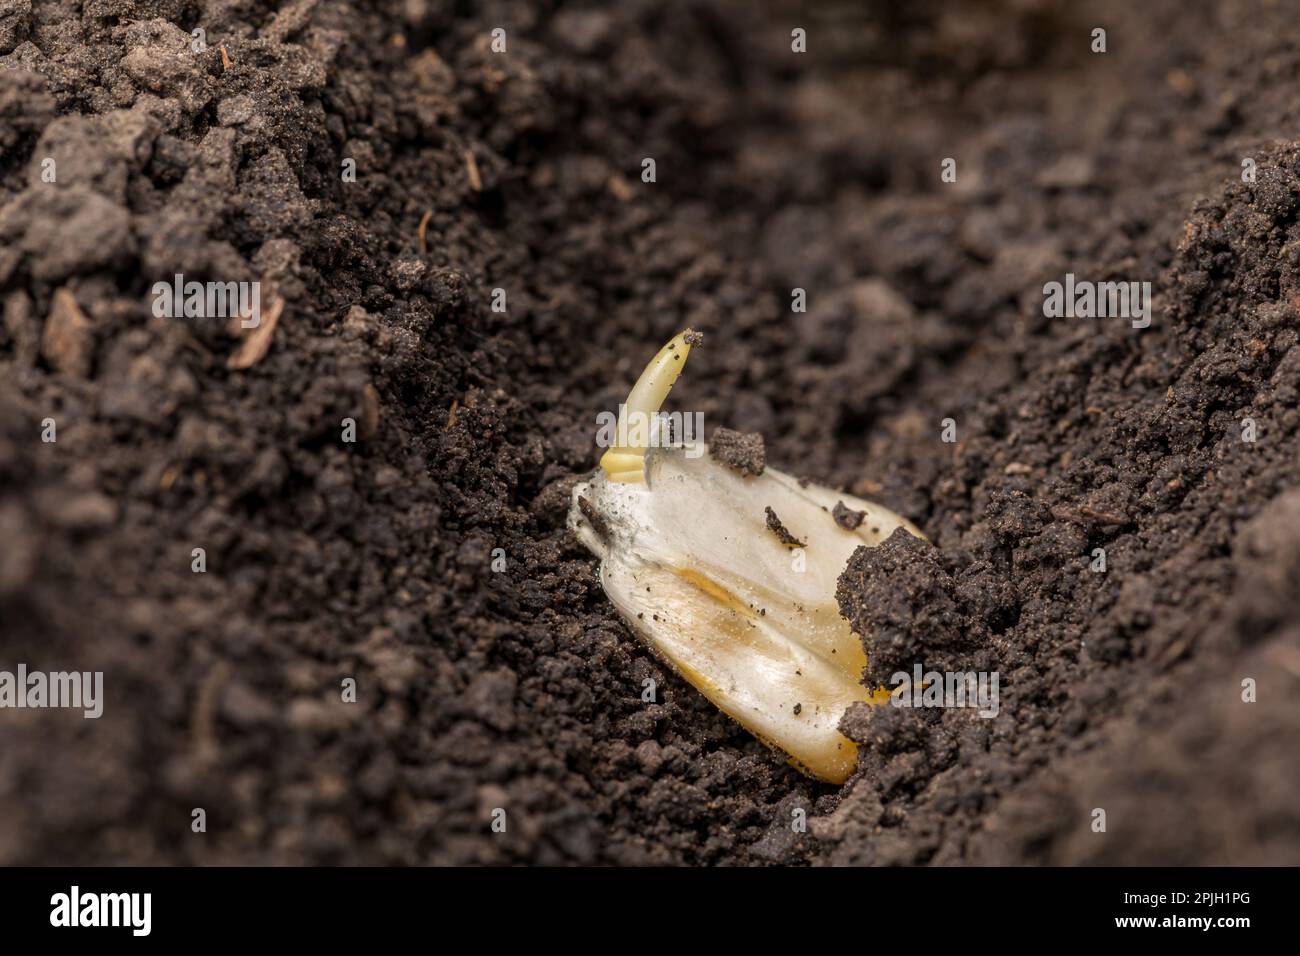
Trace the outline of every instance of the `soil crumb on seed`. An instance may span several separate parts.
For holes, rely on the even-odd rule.
[[[723,427],[714,430],[709,443],[710,456],[722,464],[743,475],[750,476],[760,476],[765,468],[765,447],[762,435],[757,433],[744,433]]]
[[[858,547],[837,582],[836,598],[842,614],[862,638],[868,662],[863,681],[870,686],[888,686],[893,673],[910,672],[918,662],[926,669],[957,670],[978,631],[959,605],[953,580],[943,566],[936,547],[900,528],[877,547]]]
[[[865,512],[848,508],[842,501],[838,501],[831,514],[838,525],[848,531],[856,530],[862,523],[865,517]]]
[[[805,543],[798,539],[784,526],[775,512],[769,505],[765,509],[767,527],[774,533],[783,544],[792,547],[803,547]]]

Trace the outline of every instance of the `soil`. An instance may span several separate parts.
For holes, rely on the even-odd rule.
[[[755,477],[762,474],[766,465],[765,445],[761,433],[741,433],[723,427],[715,428],[709,440],[708,446],[710,457],[743,476]]]
[[[0,863],[617,863],[621,864],[1300,863],[1296,759],[1300,718],[1300,63],[1288,4],[1201,1],[747,4],[733,0],[565,4],[198,0],[0,0],[0,667],[104,672],[104,716],[93,721],[59,710],[0,710]],[[595,563],[564,527],[572,484],[596,466],[595,415],[616,406],[649,356],[687,325],[706,334],[671,399],[717,426],[761,434],[772,466],[882,502],[923,528],[856,555],[839,583],[840,604],[864,639],[873,676],[914,664],[1000,673],[1000,714],[862,706],[841,725],[860,745],[860,773],[840,789],[804,778],[670,673],[634,639],[601,593]],[[261,281],[262,325],[154,316],[152,288],[178,273],[199,281]],[[1152,323],[1043,316],[1043,285],[1065,276],[1152,283]],[[791,52],[793,28],[807,30],[808,53]]]

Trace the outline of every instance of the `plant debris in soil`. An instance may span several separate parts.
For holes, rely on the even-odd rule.
[[[0,710],[0,863],[1227,864],[1300,862],[1294,757],[1300,720],[1300,159],[1289,9],[1223,0],[977,5],[621,2],[618,6],[308,0],[253,6],[222,0],[0,1],[0,665],[104,672],[104,715],[92,722],[55,710]],[[841,789],[805,779],[668,671],[628,634],[564,520],[572,485],[595,467],[594,415],[618,406],[648,350],[688,325],[710,339],[673,403],[765,440],[769,460],[797,475],[879,500],[923,529],[854,555],[836,595],[865,644],[871,679],[913,666],[1001,674],[1001,712],[854,707],[841,727],[859,746],[860,773]],[[197,281],[260,282],[268,311],[259,327],[153,315],[151,287],[178,274]],[[1065,275],[1153,284],[1151,328],[1116,319],[1045,319],[1042,286]],[[791,27],[808,30],[808,53],[790,52]],[[1088,47],[1097,23],[1107,26],[1107,53]]]

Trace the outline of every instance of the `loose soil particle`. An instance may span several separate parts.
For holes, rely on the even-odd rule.
[[[776,513],[770,506],[765,506],[766,526],[784,545],[791,547],[805,547],[804,543],[793,535],[783,524]]]
[[[727,467],[745,476],[759,476],[764,472],[766,462],[764,441],[761,434],[754,433],[746,434],[722,427],[714,429],[710,439],[709,446],[710,456]]]
[[[867,512],[848,508],[842,501],[838,501],[832,510],[832,517],[838,525],[846,530],[852,531],[860,527]]]

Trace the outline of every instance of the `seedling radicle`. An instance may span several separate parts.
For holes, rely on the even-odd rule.
[[[694,687],[763,742],[786,753],[794,765],[825,782],[842,783],[856,769],[856,745],[838,732],[839,720],[854,701],[888,702],[888,689],[868,689],[860,681],[866,661],[862,645],[840,613],[835,598],[836,581],[857,546],[878,546],[899,526],[922,538],[912,523],[877,504],[796,479],[769,467],[758,475],[744,475],[716,461],[701,441],[670,447],[619,446],[606,452],[591,479],[575,486],[567,524],[600,561],[600,578],[606,594],[632,630]],[[619,413],[650,417],[657,414],[699,336],[687,329],[672,339],[646,367]],[[852,530],[835,520],[836,505],[865,516]],[[775,534],[768,514],[775,514],[785,534]]]

